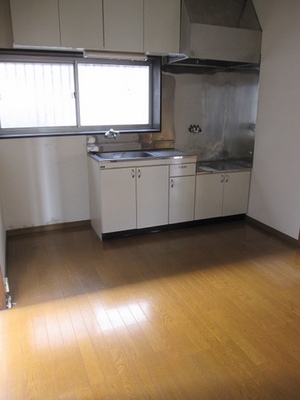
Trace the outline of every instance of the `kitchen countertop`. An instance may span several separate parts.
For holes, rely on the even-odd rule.
[[[154,163],[169,164],[175,164],[187,162],[190,163],[196,163],[197,159],[197,155],[190,154],[180,150],[174,149],[166,149],[148,150],[144,150],[128,151],[102,152],[88,153],[88,155],[97,161],[101,165],[105,166],[109,166],[110,169],[117,165],[126,166],[134,166],[142,162],[144,166],[145,165],[149,165]]]
[[[196,163],[196,173],[201,174],[227,172],[251,170],[252,168],[252,162],[246,160],[226,159],[203,161],[197,161],[197,157],[196,154],[192,154],[176,149],[158,149],[154,150],[142,149],[141,150],[108,152],[92,152],[87,154],[97,161],[103,168],[107,167],[112,168],[119,166],[134,166],[142,164],[145,165],[149,165],[154,163],[167,164]]]
[[[252,168],[252,163],[247,161],[241,160],[214,160],[212,161],[198,161],[197,164],[197,169],[196,167],[197,174],[204,173],[215,173],[227,171],[226,172],[240,171],[251,170]]]

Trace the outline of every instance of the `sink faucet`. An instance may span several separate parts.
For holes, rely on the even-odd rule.
[[[119,133],[119,132],[114,130],[114,129],[111,128],[110,130],[106,132],[104,136],[106,137],[104,138],[111,139],[116,139],[116,138]]]

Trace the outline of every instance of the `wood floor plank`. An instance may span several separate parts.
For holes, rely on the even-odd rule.
[[[20,331],[21,333],[20,318],[20,310],[16,308],[10,310],[10,314],[8,320],[8,331],[7,350],[5,355],[1,353],[1,357],[7,356],[6,364],[7,366],[7,380],[6,384],[7,400],[21,399],[25,399],[24,384],[25,378],[24,373]]]
[[[1,356],[0,369],[0,380],[1,394],[4,400],[7,398],[7,393],[8,371],[8,317],[8,310],[2,310],[0,313],[0,352]]]
[[[1,399],[31,399],[114,400],[141,399],[184,400],[255,399],[290,400],[299,399],[300,387],[300,258],[299,249],[240,220],[232,223],[210,225],[156,234],[128,237],[102,242],[89,227],[22,235],[8,238],[7,264],[10,286],[15,306],[0,313],[0,338],[1,362],[0,371]]]
[[[21,331],[21,348],[23,361],[24,381],[24,387],[25,399],[40,398],[42,397],[40,382],[38,360],[37,356],[35,340],[34,331],[32,320],[31,307],[26,307],[20,315],[20,326],[24,328]]]
[[[40,381],[41,390],[43,399],[55,400],[58,396],[55,373],[55,360],[52,356],[45,317],[44,312],[44,305],[35,305],[34,312],[32,318],[36,348],[37,352],[37,358]]]

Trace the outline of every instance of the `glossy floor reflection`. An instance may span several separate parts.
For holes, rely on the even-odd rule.
[[[101,242],[90,228],[8,237],[8,274],[13,300],[16,304],[12,309],[0,312],[0,399],[110,399],[114,400],[133,399],[298,399],[300,391],[300,304],[299,300],[300,278],[300,258],[298,249],[241,221],[212,225],[189,229]]]

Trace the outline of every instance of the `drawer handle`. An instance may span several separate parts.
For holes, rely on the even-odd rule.
[[[180,169],[183,169],[188,167],[185,165],[179,166]]]

